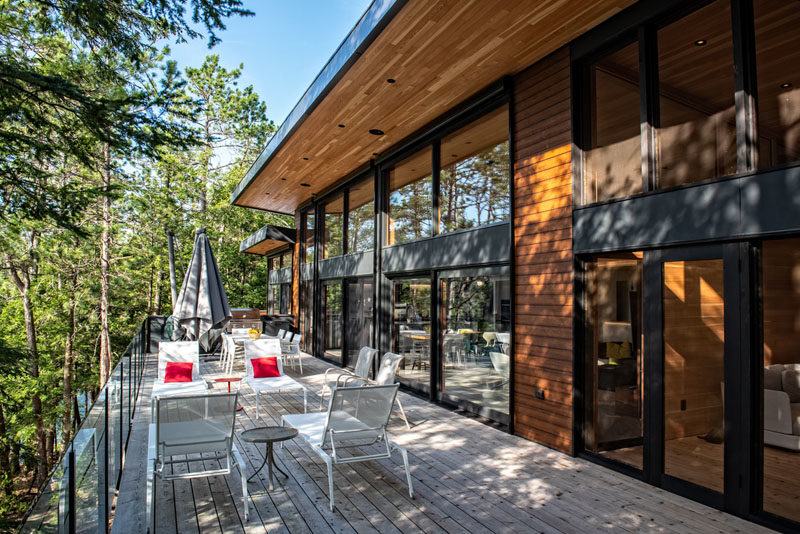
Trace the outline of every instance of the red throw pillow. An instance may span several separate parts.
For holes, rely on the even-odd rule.
[[[281,376],[278,367],[277,357],[264,357],[260,358],[257,358],[250,360],[253,368],[253,374],[254,378],[258,378],[277,377]]]
[[[181,382],[192,382],[192,374],[193,362],[167,362],[165,370],[165,376],[164,383]]]

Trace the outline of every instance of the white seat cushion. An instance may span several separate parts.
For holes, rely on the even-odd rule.
[[[260,378],[252,378],[248,377],[243,380],[256,392],[265,391],[306,390],[304,386],[289,376],[282,375],[278,377]]]
[[[288,414],[283,416],[283,420],[298,430],[298,434],[311,445],[320,446],[322,442],[322,436],[327,416],[327,412],[313,412],[315,413],[297,414]]]
[[[151,397],[155,398],[158,396],[162,397],[173,396],[199,394],[203,394],[207,393],[208,389],[206,382],[202,380],[189,382],[173,382],[169,383],[159,382],[154,382]]]
[[[304,439],[312,445],[322,446],[323,437],[323,432],[328,414],[327,412],[314,412],[316,413],[298,414],[289,414],[283,416],[283,420],[298,430],[298,434]],[[360,420],[342,411],[334,411],[332,417],[336,423],[336,429],[350,431],[365,429],[365,432],[358,432],[348,433],[344,439],[374,439],[378,434],[373,430],[366,430],[368,427]],[[339,436],[336,443],[343,437]]]

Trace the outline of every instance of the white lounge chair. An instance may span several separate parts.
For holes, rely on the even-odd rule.
[[[242,486],[245,523],[249,518],[248,495],[244,460],[237,449],[233,439],[235,418],[238,393],[196,395],[155,399],[154,420],[149,427],[149,435],[147,469],[146,508],[147,528],[152,533],[155,529],[154,523],[156,500],[156,477],[166,482],[178,479],[187,479],[230,474],[234,468],[238,469]],[[177,473],[166,467],[175,463],[188,464],[192,456],[198,460],[194,465],[202,465],[210,460],[219,460],[222,467]]]
[[[346,387],[370,385],[392,385],[396,384],[396,376],[397,370],[404,357],[404,356],[394,353],[386,352],[379,365],[378,372],[374,380],[370,380],[354,376],[345,377],[337,384]],[[402,417],[405,422],[408,429],[412,429],[411,428],[399,398],[395,398]]]
[[[291,377],[284,375],[282,356],[279,341],[275,339],[259,339],[244,341],[246,375],[243,381],[250,386],[256,394],[256,418],[259,418],[260,393],[273,393],[293,391],[303,391],[304,412],[307,411],[307,388]],[[280,377],[255,378],[251,361],[256,358],[276,357]]]
[[[307,414],[289,414],[282,417],[283,426],[294,426],[300,435],[326,463],[329,485],[329,505],[332,512],[334,507],[333,472],[333,464],[347,463],[390,458],[394,450],[400,451],[404,463],[408,486],[409,496],[413,498],[413,488],[410,474],[407,451],[389,440],[386,434],[386,428],[399,385],[395,384],[382,386],[340,387],[333,390],[330,403],[327,411]],[[370,445],[381,442],[385,447],[385,451],[370,454],[339,456],[341,449]]]
[[[337,386],[340,381],[350,377],[362,378],[368,380],[374,358],[378,351],[369,347],[365,346],[360,349],[354,370],[342,369],[336,367],[328,368],[325,372],[323,379],[323,386],[320,395],[320,409],[322,409],[326,391],[330,391]]]
[[[199,370],[199,346],[197,341],[181,341],[177,342],[163,342],[159,344],[157,377],[153,385],[151,396],[153,398],[179,395],[202,394],[206,393],[208,389],[207,383],[201,378]],[[189,362],[193,363],[191,382],[165,382],[166,367],[169,362]]]

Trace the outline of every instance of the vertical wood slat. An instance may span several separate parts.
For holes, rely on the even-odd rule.
[[[513,223],[515,254],[515,302],[514,431],[519,435],[565,452],[572,453],[572,358],[564,356],[572,351],[572,328],[546,328],[554,323],[571,325],[573,285],[571,261],[553,261],[557,257],[570,258],[572,254],[572,231],[570,85],[566,84],[558,88],[564,98],[554,98],[550,90],[543,94],[540,90],[550,78],[570,76],[569,49],[564,48],[515,76],[514,113],[513,129],[516,147],[526,147],[515,152],[514,200],[515,216]],[[536,259],[550,258],[548,269],[531,271],[530,265],[542,263]],[[565,190],[565,194],[544,194],[557,186]],[[543,390],[544,398],[536,398],[536,390]],[[541,125],[542,117],[548,118],[546,125]]]

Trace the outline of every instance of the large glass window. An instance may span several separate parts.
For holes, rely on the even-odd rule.
[[[291,268],[292,266],[293,254],[291,248],[283,253],[280,257],[280,264],[281,268]]]
[[[660,126],[658,131],[660,184],[664,188],[735,173],[737,169],[734,89],[733,51],[730,3],[726,0],[717,0],[658,31],[658,59]]]
[[[404,356],[398,372],[398,377],[401,382],[421,391],[430,391],[430,353],[431,311],[431,283],[429,278],[408,279],[395,280],[393,284],[393,316],[392,331],[394,352]]]
[[[643,464],[642,447],[643,441],[642,362],[642,252],[600,255],[586,265],[586,296],[587,308],[585,338],[586,356],[586,371],[585,445],[586,449],[641,469]]]
[[[315,247],[315,216],[313,212],[309,211],[302,214],[301,218],[302,238],[302,243],[304,248],[303,257],[303,263],[311,263],[314,261]]]
[[[322,289],[322,299],[323,339],[323,349],[325,357],[332,360],[340,365],[342,364],[342,302],[342,280],[328,280],[323,282]]]
[[[603,57],[590,65],[590,82],[591,122],[589,145],[585,151],[584,202],[588,204],[631,195],[642,192],[641,130],[639,106],[640,98],[638,41]]]
[[[374,229],[375,212],[374,207],[374,184],[372,178],[361,182],[349,189],[348,224],[348,253],[355,253],[373,249],[375,240]]]
[[[346,284],[347,312],[347,319],[344,326],[345,330],[347,353],[346,364],[350,367],[355,367],[360,349],[364,346],[373,346],[372,338],[373,328],[373,290],[374,286],[372,277],[365,277],[353,280],[349,280]]]
[[[800,8],[796,0],[757,0],[754,4],[756,43],[756,59],[758,87],[759,168],[800,161],[800,30]]]
[[[440,204],[440,232],[450,232],[505,220],[509,218],[509,176],[508,107],[504,106],[443,139],[441,143]]]
[[[342,255],[343,251],[343,215],[344,205],[343,196],[339,195],[334,199],[328,202],[324,206],[323,244],[323,259]]]
[[[800,480],[797,475],[800,471],[800,353],[797,349],[800,345],[800,238],[764,241],[762,253],[763,337],[764,369],[763,386],[764,425],[763,468],[763,509],[767,512],[800,522]]]
[[[276,314],[280,313],[280,284],[270,284],[268,293],[269,297],[268,308],[268,314]]]
[[[444,325],[441,337],[441,354],[443,365],[443,393],[505,414],[509,412],[510,353],[509,349],[511,324],[510,285],[509,276],[462,276],[441,278]]]
[[[426,148],[395,165],[389,173],[389,217],[387,243],[394,244],[404,243],[431,236],[433,210],[432,199],[431,148]]]

